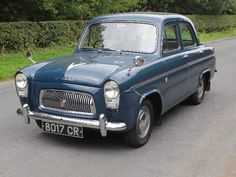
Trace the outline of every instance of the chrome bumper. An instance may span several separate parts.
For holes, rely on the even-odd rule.
[[[17,109],[17,113],[19,116],[23,116],[24,118],[25,123],[29,124],[30,123],[30,119],[39,120],[43,121],[56,123],[60,124],[64,124],[74,126],[78,126],[95,129],[99,129],[101,133],[102,136],[105,137],[107,136],[107,131],[121,131],[126,130],[127,127],[125,123],[115,122],[109,122],[104,114],[102,114],[99,116],[99,120],[98,120],[78,119],[70,117],[68,117],[53,115],[45,113],[41,113],[30,111],[29,105],[28,104],[24,104],[22,109]]]

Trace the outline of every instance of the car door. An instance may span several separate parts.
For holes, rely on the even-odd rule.
[[[179,29],[180,33],[182,50],[183,55],[185,55],[187,59],[188,67],[188,89],[190,94],[195,91],[198,86],[199,76],[199,70],[196,64],[194,64],[203,54],[205,52],[200,49],[199,50],[199,45],[196,39],[196,37],[195,33],[191,24],[187,22],[180,22],[179,25]]]
[[[165,80],[167,84],[166,98],[168,99],[167,104],[168,107],[171,107],[182,100],[188,93],[188,70],[187,66],[188,60],[188,55],[183,54],[182,51],[180,38],[179,33],[178,23],[176,22],[172,22],[174,23],[168,23],[164,25],[163,36],[162,55],[165,62],[166,66],[168,69]]]

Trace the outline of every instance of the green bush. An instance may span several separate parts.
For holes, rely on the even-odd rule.
[[[191,15],[189,16],[188,16],[193,22],[198,32],[207,32],[205,33],[213,32],[217,32],[226,30],[230,28],[236,28],[236,15],[220,15],[216,16],[212,15]]]
[[[75,43],[77,38],[81,33],[84,26],[84,21],[48,21],[46,22],[18,22],[0,23],[0,48],[4,48],[8,51],[31,49],[40,48],[45,48],[51,46],[61,46],[73,44]]]
[[[0,23],[0,52],[5,50],[10,51],[18,51],[22,50],[40,48],[44,48],[52,46],[63,46],[67,45],[74,44],[77,38],[81,33],[85,25],[85,21],[48,21],[44,22],[6,22]],[[230,28],[236,28],[236,15],[211,16],[199,15],[191,15],[187,16],[193,21],[198,32],[214,32],[226,30]]]

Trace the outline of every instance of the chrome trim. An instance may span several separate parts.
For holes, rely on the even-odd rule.
[[[90,27],[91,26],[96,24],[109,23],[125,23],[142,24],[151,25],[155,27],[156,27],[156,38],[155,40],[156,42],[154,51],[149,53],[150,52],[145,52],[141,51],[143,52],[131,51],[122,51],[125,52],[137,53],[146,54],[153,54],[157,52],[158,50],[158,39],[160,35],[160,32],[159,25],[158,25],[155,23],[148,21],[143,21],[127,20],[119,20],[113,21],[115,20],[109,21],[111,20],[105,20],[107,21],[103,21],[93,22],[88,24],[83,32],[79,42],[77,43],[79,43],[77,49],[80,50],[82,42],[83,41],[86,34],[87,34]]]
[[[147,92],[141,95],[141,98],[139,102],[139,105],[141,105],[144,99],[150,95],[154,93],[156,93],[160,95],[161,95],[159,91],[157,89],[153,89],[153,90]],[[161,99],[162,99],[162,98],[161,97]]]
[[[18,116],[22,116],[24,118],[24,122],[27,124],[30,124],[30,120],[28,116],[29,109],[30,109],[28,104],[24,104],[21,110],[20,107],[18,110],[17,108],[17,112],[16,110]]]
[[[39,108],[42,110],[49,110],[54,111],[67,113],[74,114],[78,114],[83,115],[92,116],[96,114],[96,109],[95,102],[92,95],[91,95],[87,93],[75,91],[66,90],[52,89],[44,89],[40,91],[39,98]],[[73,104],[69,106],[72,106],[73,109],[77,108],[82,110],[80,111],[74,111],[61,109],[49,107],[44,106],[42,102],[42,100],[44,92],[48,91],[48,90],[52,91],[56,91],[65,93],[67,97],[71,97],[69,98],[75,100],[79,100],[80,103],[81,101],[81,105],[75,105],[75,103],[73,100]],[[69,94],[69,93],[73,93],[73,94]],[[74,94],[75,92],[77,94]],[[86,108],[85,106],[86,104]]]
[[[150,129],[151,125],[151,117],[149,108],[146,106],[144,106],[140,109],[137,120],[136,125],[138,129],[138,136],[141,138],[145,138],[147,135]]]
[[[203,57],[188,63],[180,66],[176,68],[170,70],[158,75],[148,79],[144,81],[140,82],[136,84],[129,88],[131,89],[129,90],[140,87],[149,83],[156,80],[170,75],[171,74],[172,74],[185,68],[200,62],[206,60],[210,59],[211,58],[216,56],[214,54],[210,54],[212,55],[209,55],[205,57]]]
[[[105,137],[107,136],[107,131],[106,126],[108,121],[107,120],[107,119],[104,114],[101,114],[99,118],[99,125],[101,133],[102,136]]]
[[[17,94],[19,97],[26,98],[28,95],[28,83],[27,85],[24,89],[23,87],[22,89],[17,86],[15,82],[17,93]],[[25,92],[25,94],[23,95],[20,94],[20,92]]]
[[[208,72],[210,72],[210,69],[208,69],[204,70],[200,75],[200,78],[198,79],[201,79],[205,73],[206,74]]]
[[[18,73],[15,77],[14,82],[15,80],[15,85],[17,93],[18,96],[21,97],[26,98],[28,95],[28,77],[23,73]],[[26,76],[27,80],[26,79],[27,83],[26,86],[23,88],[19,88],[17,85],[16,81],[16,77],[18,74],[22,74]],[[20,95],[20,92],[25,92],[25,95]]]
[[[104,92],[104,96],[105,100],[106,108],[113,109],[118,109],[119,108],[120,98],[120,90],[119,86],[117,82],[113,80],[110,80],[105,83],[103,88]],[[118,91],[118,96],[114,98],[109,98],[106,94],[106,88],[105,90],[106,85],[110,82],[114,82],[116,85],[119,92]],[[110,100],[115,100],[117,104],[116,107],[111,107],[113,106],[108,105],[109,101],[112,101]]]
[[[74,126],[78,126],[95,129],[99,129],[101,133],[102,136],[105,137],[107,136],[107,131],[123,131],[127,129],[127,125],[125,123],[121,122],[109,122],[107,121],[107,117],[103,114],[100,115],[99,120],[83,119],[71,118],[73,117],[60,116],[44,113],[35,112],[31,111],[28,104],[24,104],[26,105],[23,105],[23,109],[19,109],[17,110],[17,114],[24,117],[24,119],[27,118],[27,120],[33,119],[34,120],[38,120],[55,123],[69,125]],[[29,121],[25,123],[30,123],[30,121]]]

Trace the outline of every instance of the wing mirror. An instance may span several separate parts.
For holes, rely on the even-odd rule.
[[[32,53],[31,52],[27,52],[26,54],[26,58],[32,62],[33,64],[36,63],[32,58],[33,58]]]
[[[143,65],[144,63],[144,59],[140,56],[135,56],[133,60],[133,65],[131,66],[130,67],[128,71],[128,74],[126,75],[130,76],[130,72],[133,67],[139,67]]]
[[[144,59],[140,56],[135,56],[133,60],[133,66],[134,66],[138,67],[143,65],[144,63]]]

